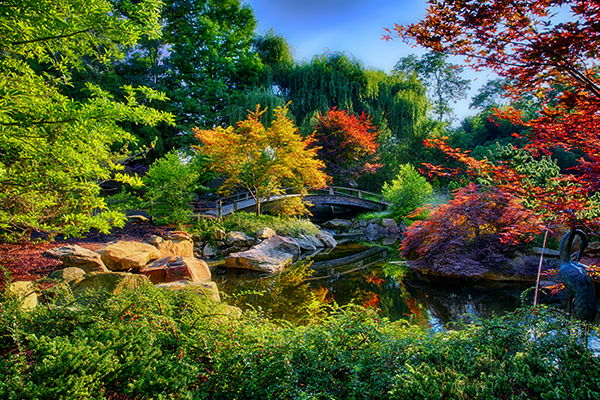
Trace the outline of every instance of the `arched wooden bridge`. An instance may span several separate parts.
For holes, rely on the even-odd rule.
[[[270,197],[261,204],[267,204],[271,202],[287,198],[296,197],[301,197],[312,204],[319,205],[331,205],[358,208],[367,211],[381,211],[386,209],[389,205],[381,195],[357,189],[334,186],[315,189],[309,189],[307,193],[303,194],[295,192],[291,189],[286,189],[282,194]],[[244,192],[220,198],[211,204],[204,203],[194,203],[195,213],[198,215],[202,215],[218,217],[225,216],[239,210],[244,210],[256,207],[256,202],[248,192]]]

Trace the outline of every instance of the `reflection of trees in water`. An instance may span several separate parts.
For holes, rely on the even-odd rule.
[[[468,284],[455,281],[430,281],[410,279],[406,281],[407,292],[418,302],[426,307],[432,315],[443,323],[447,323],[451,321],[470,320],[474,317],[488,317],[494,314],[499,315],[516,308],[520,305],[520,294],[529,286],[521,284],[509,283]]]
[[[270,318],[281,319],[303,324],[312,321],[325,313],[325,309],[328,302],[328,289],[321,287],[311,287],[303,280],[312,273],[308,268],[308,264],[304,264],[288,269],[279,274],[266,276],[258,274],[244,274],[241,279],[230,273],[228,277],[217,278],[219,289],[226,294],[226,301],[230,304],[246,309],[253,309],[258,310]]]
[[[432,323],[445,323],[478,317],[485,317],[515,309],[520,305],[520,295],[527,285],[512,283],[467,283],[446,279],[416,279],[403,264],[391,262],[351,272],[346,275],[334,276],[358,265],[332,267],[331,277],[308,281],[304,279],[324,274],[322,270],[314,271],[307,264],[291,268],[277,275],[265,276],[247,271],[241,272],[227,271],[224,276],[214,276],[222,292],[229,294],[227,302],[241,307],[258,309],[268,316],[300,323],[307,323],[324,314],[331,298],[341,305],[352,303],[379,309],[382,315],[393,321],[406,320],[428,329]],[[336,258],[347,256],[347,253],[339,253]]]

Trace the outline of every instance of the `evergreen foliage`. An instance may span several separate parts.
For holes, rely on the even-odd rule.
[[[505,317],[486,320],[438,334],[430,334],[403,321],[391,323],[378,317],[374,311],[354,306],[338,309],[329,315],[317,314],[316,322],[305,326],[267,319],[253,312],[238,317],[225,305],[212,303],[207,298],[192,291],[172,292],[149,286],[112,296],[96,292],[76,301],[64,293],[30,313],[20,311],[14,299],[6,298],[1,302],[0,328],[0,397],[7,399],[63,398],[78,399],[118,398],[251,399],[407,399],[492,399],[553,398],[590,399],[599,397],[600,361],[579,341],[579,326],[543,309],[518,311]]]

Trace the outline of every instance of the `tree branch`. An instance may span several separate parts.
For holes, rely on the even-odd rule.
[[[39,42],[58,39],[67,38],[75,36],[83,33],[87,33],[92,31],[92,28],[88,28],[83,30],[73,32],[66,34],[53,36],[49,36],[45,37],[32,39],[21,41],[7,42],[11,45],[21,45]]]

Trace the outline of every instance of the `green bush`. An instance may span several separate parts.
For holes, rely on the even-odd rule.
[[[296,236],[300,234],[317,234],[319,230],[310,220],[292,217],[265,215],[256,216],[256,214],[244,212],[236,212],[224,218],[223,224],[227,231],[240,231],[253,236],[255,232],[265,227],[269,227],[275,230],[279,235],[292,236]]]
[[[192,399],[578,399],[591,399],[600,397],[600,359],[582,344],[578,325],[544,309],[523,309],[502,318],[480,321],[473,325],[457,326],[457,330],[432,335],[404,321],[390,322],[379,317],[374,311],[355,306],[348,306],[304,325],[266,319],[253,312],[234,318],[225,305],[218,305],[191,291],[172,292],[150,285],[114,296],[94,292],[76,302],[57,299],[28,313],[21,312],[10,298],[0,301],[0,399],[64,398],[69,399],[130,398]]]
[[[433,191],[432,187],[422,175],[410,164],[405,164],[400,167],[398,175],[389,183],[385,183],[382,190],[382,193],[386,200],[391,203],[391,209],[393,216],[397,219],[402,218],[424,204],[431,195]]]
[[[193,157],[189,160],[184,160],[179,152],[172,151],[153,163],[143,180],[145,191],[143,198],[147,203],[149,213],[157,224],[185,224],[189,223],[193,214],[193,210],[190,204],[196,191],[200,188],[200,178],[205,178],[201,173],[203,160],[197,156]]]

